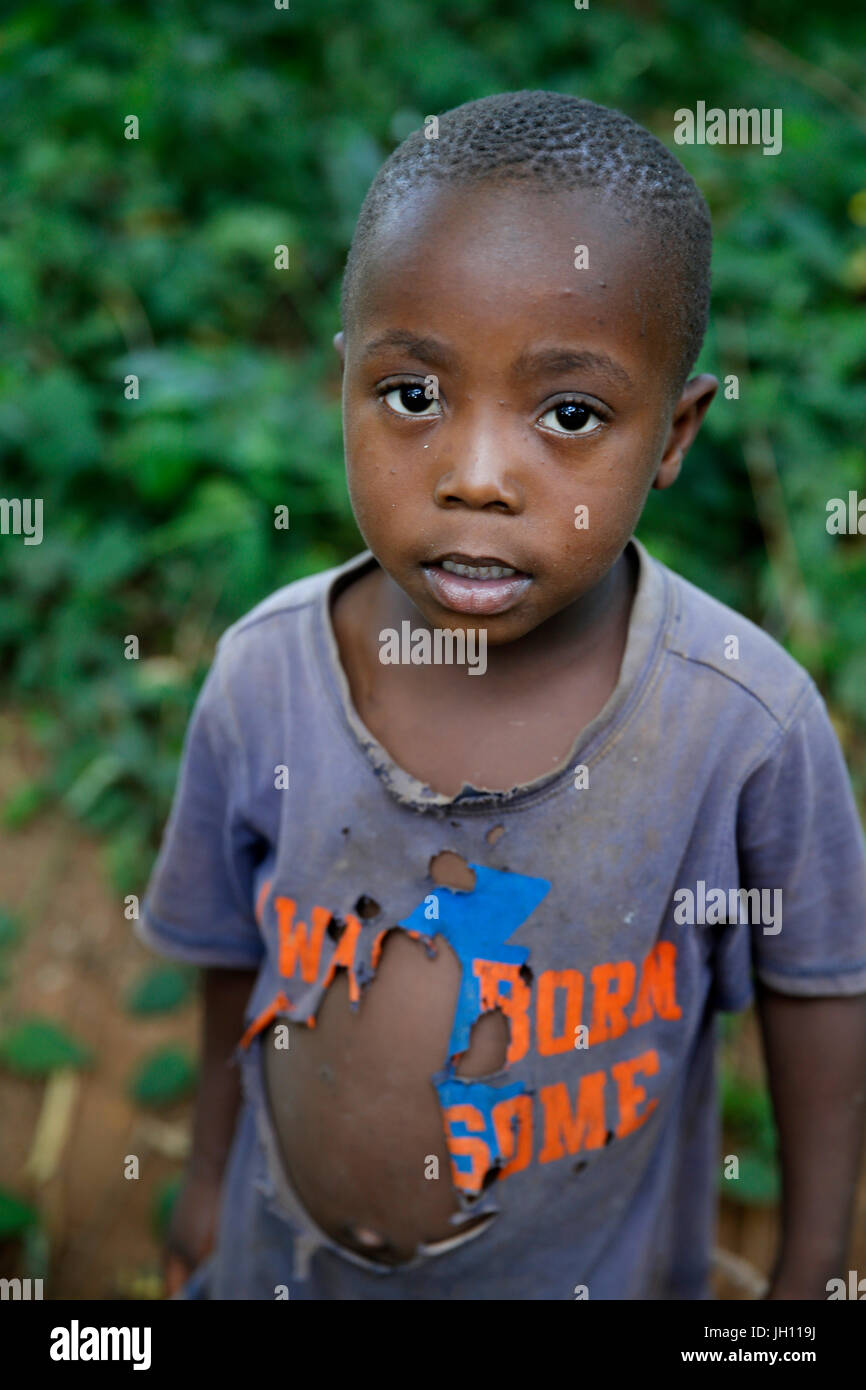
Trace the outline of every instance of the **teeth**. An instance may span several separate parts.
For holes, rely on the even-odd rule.
[[[517,572],[513,568],[502,566],[474,566],[462,564],[448,560],[443,560],[440,565],[443,569],[461,576],[473,579],[485,579],[490,578],[497,579],[513,575]]]

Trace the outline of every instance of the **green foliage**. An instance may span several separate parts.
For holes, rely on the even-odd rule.
[[[51,1240],[47,1230],[37,1219],[26,1226],[23,1233],[23,1277],[46,1280],[49,1276],[51,1253]]]
[[[166,1236],[173,1209],[183,1183],[183,1174],[177,1174],[166,1180],[158,1186],[155,1192],[152,1204],[152,1221],[155,1237],[161,1244]]]
[[[195,1067],[187,1054],[176,1047],[168,1045],[155,1051],[141,1061],[130,1080],[130,1093],[139,1105],[149,1107],[167,1105],[188,1095],[193,1088],[195,1081]]]
[[[19,944],[22,933],[22,929],[17,918],[4,908],[0,906],[0,988],[8,983],[11,971],[11,958],[15,948]]]
[[[0,1241],[19,1237],[35,1224],[38,1218],[36,1210],[7,1189],[0,1187]]]
[[[4,802],[0,811],[0,824],[4,829],[13,830],[21,828],[35,816],[44,806],[49,796],[49,789],[41,781],[33,780],[20,785]]]
[[[0,1063],[13,1073],[23,1077],[42,1077],[60,1068],[82,1068],[92,1063],[92,1050],[76,1039],[67,1031],[50,1020],[33,1017],[18,1022],[0,1035]]]
[[[188,1000],[195,977],[195,971],[168,964],[153,966],[143,972],[130,991],[127,998],[127,1010],[133,1014],[146,1014],[166,1012],[176,1009]]]
[[[22,929],[17,918],[5,908],[0,907],[0,952],[6,951],[18,943],[22,933]]]
[[[740,1155],[738,1180],[724,1182],[724,1194],[744,1205],[757,1206],[772,1206],[778,1202],[780,1195],[780,1181],[778,1167],[773,1160],[753,1151],[747,1150]]]
[[[578,93],[629,111],[674,148],[708,195],[716,230],[714,317],[700,367],[740,378],[740,400],[717,399],[676,488],[651,495],[640,531],[652,550],[693,581],[762,622],[808,663],[839,715],[849,753],[866,744],[863,600],[866,553],[861,539],[826,534],[826,500],[866,484],[866,362],[862,60],[866,23],[858,7],[820,6],[803,26],[801,6],[726,0],[599,5],[577,13],[567,0],[528,8],[511,0],[325,0],[283,11],[233,0],[107,6],[100,0],[18,5],[0,48],[0,145],[5,185],[0,240],[0,492],[44,500],[44,541],[36,548],[7,536],[0,547],[0,663],[20,704],[36,705],[49,778],[6,804],[5,825],[22,824],[46,796],[64,803],[109,840],[107,863],[121,893],[142,888],[169,805],[186,721],[219,632],[272,589],[343,559],[362,545],[348,505],[341,458],[338,364],[333,349],[341,269],[361,199],[382,158],[427,115],[489,92],[537,86]],[[673,147],[674,111],[697,103],[783,109],[784,153],[772,158],[749,146]],[[767,536],[754,489],[782,515],[784,535]],[[745,466],[766,443],[773,452],[768,475]],[[273,508],[290,506],[291,530],[274,529]],[[274,245],[289,247],[290,270],[274,269]],[[123,659],[126,635],[139,636],[140,660]],[[798,566],[793,573],[780,558],[789,532]],[[138,115],[140,139],[124,139],[124,118]],[[140,378],[140,399],[125,399],[128,375]]]
[[[739,1159],[739,1174],[737,1180],[720,1178],[719,1188],[728,1199],[750,1205],[768,1205],[778,1201],[780,1190],[779,1172],[776,1155],[777,1141],[771,1101],[765,1088],[746,1081],[728,1066],[722,1073],[721,1097],[722,1115],[727,1139]]]

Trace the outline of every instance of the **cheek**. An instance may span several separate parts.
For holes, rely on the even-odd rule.
[[[406,472],[400,469],[399,462],[381,454],[368,442],[351,451],[351,443],[347,438],[347,488],[356,523],[367,545],[380,559],[389,557],[405,542],[406,522],[411,509],[410,499],[401,483],[401,473],[404,480]]]
[[[596,582],[616,560],[637,526],[649,485],[649,467],[624,467],[622,455],[589,469],[576,469],[573,477],[566,479],[548,493],[540,510],[545,516],[543,548],[556,575],[556,583],[569,591],[576,586],[581,589]]]
[[[398,531],[415,528],[433,507],[434,476],[430,470],[430,456],[409,432],[402,438],[383,422],[379,406],[365,403],[344,416],[344,444],[347,486],[355,517],[364,536],[394,536]]]
[[[346,468],[348,488],[354,508],[366,511],[379,506],[389,491],[393,491],[398,478],[398,471],[386,451],[377,445],[375,427],[356,417],[352,425],[344,426]]]
[[[649,465],[639,459],[631,458],[618,447],[594,456],[575,457],[573,469],[565,467],[557,470],[554,486],[544,490],[546,495],[538,498],[546,512],[555,518],[559,535],[570,534],[581,546],[631,525],[641,510],[647,493],[651,472]]]

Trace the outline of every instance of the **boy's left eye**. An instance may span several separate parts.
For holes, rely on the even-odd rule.
[[[406,383],[382,392],[382,398],[394,412],[400,415],[436,415],[440,413],[439,400],[426,394],[425,386],[419,383]]]
[[[564,401],[547,411],[541,418],[540,423],[557,433],[575,435],[592,433],[601,420],[600,416],[583,401]]]

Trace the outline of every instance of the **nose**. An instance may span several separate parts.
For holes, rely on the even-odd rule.
[[[449,465],[438,477],[434,491],[434,500],[441,507],[465,506],[475,510],[489,509],[515,513],[522,510],[524,502],[522,490],[515,474],[505,421],[501,417],[497,420],[477,420],[474,425],[455,431],[448,441]]]

